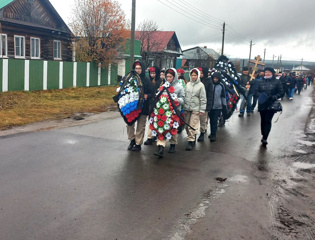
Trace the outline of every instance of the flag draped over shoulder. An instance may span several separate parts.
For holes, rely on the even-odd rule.
[[[140,77],[135,71],[132,71],[126,75],[120,82],[120,86],[117,90],[118,94],[113,97],[114,100],[118,105],[119,110],[126,124],[131,125],[135,123],[138,119],[141,113],[144,100],[144,92],[143,85],[142,81]]]

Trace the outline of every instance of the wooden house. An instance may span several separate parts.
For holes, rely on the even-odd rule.
[[[200,46],[192,48],[184,50],[183,49],[182,64],[181,68],[186,68],[191,69],[197,67],[204,67],[213,68],[214,65],[220,56],[216,51],[212,49],[205,46],[203,47],[198,47]]]
[[[27,59],[55,60],[58,61],[72,61],[72,50],[71,45],[73,36],[70,30],[49,1],[50,0],[0,0],[0,57],[4,58]]]
[[[141,52],[142,60],[146,62],[147,67],[155,65],[162,69],[163,68],[167,68],[176,67],[176,59],[182,55],[182,50],[175,32],[173,31],[153,31],[149,32],[141,31],[135,31],[135,38],[141,42]]]

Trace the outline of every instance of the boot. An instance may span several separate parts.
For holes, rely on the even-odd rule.
[[[241,113],[237,116],[240,117],[244,117],[244,113]]]
[[[197,141],[199,142],[203,142],[204,140],[204,133],[200,133],[200,136],[199,136]]]
[[[158,145],[158,149],[157,152],[154,153],[154,155],[159,157],[162,158],[164,154],[164,147],[160,145]]]
[[[141,145],[134,145],[132,149],[130,150],[135,151],[141,151]]]
[[[191,151],[193,148],[193,142],[189,141],[188,142],[187,146],[185,150],[187,151]]]
[[[196,145],[196,139],[197,139],[195,134],[195,140],[193,142],[192,140],[192,145],[195,146]]]
[[[170,147],[168,153],[175,153],[175,144],[170,144]]]
[[[132,149],[135,144],[135,139],[132,139],[130,142],[130,143],[127,149],[130,151],[131,149],[132,151]]]
[[[151,144],[155,141],[152,139],[150,139],[148,138],[144,143],[144,145],[153,145]]]
[[[268,143],[267,140],[267,139],[262,138],[261,141],[263,146],[266,147]]]
[[[216,140],[216,136],[210,135],[210,142],[215,142]]]

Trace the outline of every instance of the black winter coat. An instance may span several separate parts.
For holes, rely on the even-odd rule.
[[[211,109],[213,104],[213,83],[211,77],[205,77],[200,81],[203,83],[205,87],[207,100],[207,105],[206,110],[208,113]]]
[[[266,102],[262,104],[261,105],[258,101],[258,111],[262,111],[267,110],[268,106],[270,106],[272,102],[273,102],[279,98],[282,98],[284,95],[283,87],[280,81],[274,77],[270,79],[264,79],[260,81],[259,80],[258,86],[256,91],[259,96],[261,93],[265,93],[266,94],[268,98]]]
[[[145,115],[149,115],[150,105],[151,100],[154,96],[155,94],[153,89],[153,85],[151,81],[145,75],[145,66],[143,62],[139,61],[140,64],[142,68],[142,72],[140,75],[140,77],[142,81],[144,89],[144,94],[147,94],[148,96],[147,100],[144,100],[144,101],[141,114]],[[133,71],[135,68],[135,64],[133,64]]]
[[[295,77],[289,77],[287,82],[289,83],[288,87],[292,89],[296,87],[297,81]]]

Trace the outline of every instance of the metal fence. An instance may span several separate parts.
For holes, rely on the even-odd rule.
[[[28,91],[37,90],[60,89],[72,87],[87,87],[104,86],[117,85],[118,69],[117,65],[110,65],[106,68],[99,67],[97,63],[91,62],[92,63],[80,62],[59,62],[53,61],[31,60],[5,59],[0,59],[0,92],[15,91]]]

